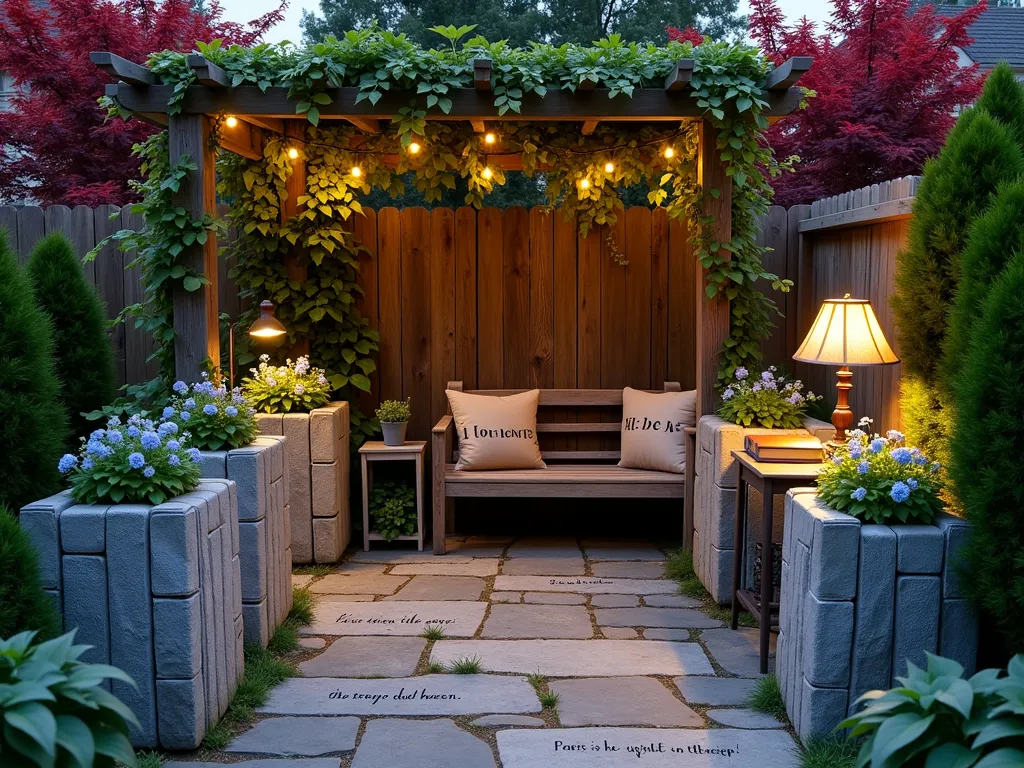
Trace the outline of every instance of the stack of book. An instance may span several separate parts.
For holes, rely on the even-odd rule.
[[[793,463],[821,463],[823,459],[823,446],[820,440],[812,436],[762,434],[764,435],[748,435],[745,439],[745,451],[756,461],[762,462]]]

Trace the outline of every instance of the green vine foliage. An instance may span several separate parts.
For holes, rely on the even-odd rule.
[[[731,301],[731,333],[724,347],[719,382],[730,380],[736,367],[757,365],[760,342],[769,334],[774,303],[756,287],[763,280],[787,292],[792,283],[763,270],[756,221],[771,202],[768,178],[784,170],[793,159],[777,164],[763,138],[767,97],[760,87],[771,66],[753,46],[736,43],[640,45],[613,35],[590,46],[534,44],[523,50],[476,36],[459,45],[473,27],[434,27],[444,45],[428,51],[405,37],[371,26],[307,47],[261,45],[251,49],[209,43],[199,50],[228,73],[234,85],[284,86],[309,125],[304,140],[271,139],[260,162],[231,157],[221,161],[222,193],[233,198],[232,222],[242,232],[236,276],[247,295],[271,297],[294,339],[310,339],[315,362],[327,368],[333,385],[366,389],[378,338],[355,310],[359,245],[352,240],[350,219],[361,212],[359,198],[377,187],[399,196],[405,191],[399,176],[409,172],[428,201],[436,201],[462,177],[467,183],[466,203],[479,207],[504,179],[498,155],[520,155],[525,174],[545,173],[549,203],[576,217],[581,234],[615,222],[623,206],[619,193],[628,186],[647,185],[650,204],[665,206],[670,217],[687,220],[698,259],[707,271],[706,296],[724,295]],[[732,184],[731,241],[714,240],[714,220],[705,213],[709,199],[721,196],[721,189],[702,189],[698,181],[698,123],[643,125],[601,123],[592,136],[582,136],[577,123],[514,122],[524,100],[593,83],[608,88],[608,98],[630,98],[638,87],[661,87],[667,74],[683,58],[695,59],[690,91],[717,135],[718,149]],[[378,102],[387,91],[404,90],[416,96],[379,134],[367,135],[347,126],[320,124],[321,110],[333,103],[338,87],[358,87],[357,101]],[[492,94],[498,114],[510,122],[487,124],[499,140],[491,146],[465,122],[428,120],[451,111],[453,90],[473,86],[473,61],[479,57],[492,61]],[[149,68],[174,89],[171,110],[177,109],[193,76],[182,53],[164,52],[152,55]],[[308,172],[298,215],[282,222],[281,209],[291,168],[286,151],[294,147],[303,151]],[[311,276],[304,284],[289,276],[282,255],[293,251]]]

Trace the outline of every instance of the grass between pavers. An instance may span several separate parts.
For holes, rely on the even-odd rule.
[[[208,731],[202,745],[203,749],[214,750],[221,749],[229,743],[234,734],[253,720],[256,709],[266,702],[272,689],[285,679],[296,676],[297,668],[285,657],[298,648],[298,628],[312,623],[314,598],[308,589],[293,587],[293,606],[288,616],[275,633],[266,649],[258,645],[246,644],[244,673],[226,713],[216,725]]]
[[[152,751],[140,751],[136,752],[137,768],[158,768],[163,764],[163,759],[159,753]],[[120,766],[123,764],[119,763],[116,765]]]
[[[712,618],[727,624],[731,622],[731,607],[721,607],[711,596],[700,581],[694,572],[692,553],[681,549],[670,552],[665,564],[665,576],[677,582],[680,594],[700,600],[704,603],[703,610]],[[747,611],[740,611],[738,619],[739,625],[745,627],[757,627],[756,621]]]
[[[334,565],[318,564],[309,564],[307,565],[299,565],[292,568],[292,575],[305,575],[317,577],[322,577],[327,575],[332,572]]]
[[[859,748],[858,744],[841,736],[829,736],[810,739],[804,744],[800,757],[801,768],[853,768],[856,764]]]
[[[472,657],[460,657],[453,660],[447,668],[448,672],[454,674],[479,674],[482,670],[482,663],[479,657],[476,656]]]
[[[788,717],[780,686],[778,680],[773,673],[759,679],[750,694],[747,703],[751,709],[774,717],[781,722],[788,722]]]

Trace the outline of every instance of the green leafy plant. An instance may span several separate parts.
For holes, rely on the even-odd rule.
[[[86,281],[82,267],[70,242],[61,234],[53,233],[40,240],[34,248],[28,266],[37,302],[52,320],[55,367],[61,386],[61,397],[70,421],[69,449],[77,445],[77,439],[90,431],[89,422],[82,414],[101,408],[114,400],[116,392],[113,354],[104,307],[94,287]]]
[[[383,481],[375,485],[371,491],[369,509],[370,515],[377,531],[385,541],[391,541],[401,535],[412,535],[416,529],[417,519],[414,489],[404,482],[398,481]]]
[[[939,495],[942,485],[938,475],[939,464],[931,461],[917,448],[907,447],[904,434],[890,429],[885,437],[878,435],[870,436],[861,429],[848,431],[848,441],[837,449],[831,461],[825,464],[817,479],[817,496],[833,508],[871,523],[889,524],[898,523],[932,523],[944,506]],[[861,427],[868,427],[870,419],[861,419]]]
[[[69,476],[72,497],[80,503],[91,504],[149,503],[155,505],[193,490],[198,484],[200,473],[198,448],[189,447],[190,432],[180,430],[175,421],[164,421],[159,424],[136,413],[123,426],[117,418],[112,418],[105,429],[95,429],[82,447],[79,455],[65,454],[60,460],[58,467],[60,472]]]
[[[37,630],[41,639],[49,639],[59,634],[61,622],[56,610],[54,601],[42,588],[36,551],[17,519],[4,506],[0,504],[0,562],[3,566],[0,570],[0,638],[10,637],[22,631]]]
[[[723,391],[722,400],[718,413],[723,419],[747,427],[752,425],[769,428],[794,429],[802,427],[808,405],[822,398],[811,392],[803,392],[803,384],[798,380],[789,380],[772,365],[755,379],[751,379],[747,368],[740,366],[734,370],[733,379]]]
[[[128,738],[130,725],[139,725],[132,711],[102,686],[105,680],[116,680],[135,686],[131,677],[114,666],[84,663],[79,659],[91,646],[73,644],[75,630],[57,638],[33,645],[35,632],[23,632],[0,642],[0,719],[4,724],[0,737],[0,752],[4,766],[84,766],[113,767],[116,761],[133,768],[137,758]]]
[[[375,415],[379,422],[384,423],[395,423],[408,422],[411,416],[410,399],[403,400],[384,400],[377,409]]]
[[[0,457],[0,503],[16,510],[35,499],[49,495],[60,488],[60,480],[56,465],[67,441],[68,422],[60,397],[60,386],[54,369],[51,321],[36,303],[29,279],[19,266],[7,243],[6,231],[0,229]]]
[[[252,375],[242,380],[242,393],[257,411],[267,413],[307,412],[323,406],[330,401],[331,387],[324,370],[310,366],[308,357],[302,355],[294,363],[288,358],[284,366],[271,366],[269,355],[261,355],[259,367],[250,369]]]
[[[1024,656],[1019,655],[1010,660],[1007,677],[1001,677],[998,669],[983,670],[965,681],[963,667],[955,661],[927,653],[927,667],[924,671],[908,661],[908,675],[896,678],[901,685],[888,691],[875,690],[864,694],[857,702],[865,707],[836,728],[850,728],[850,739],[867,736],[860,750],[856,765],[883,768],[902,766],[933,768],[949,766],[987,768],[1024,765]]]
[[[258,433],[254,409],[245,401],[238,387],[230,395],[223,384],[215,385],[204,372],[202,381],[189,385],[182,381],[176,381],[172,388],[175,394],[162,411],[162,419],[176,424],[180,430],[190,432],[192,445],[203,450],[221,450],[237,448],[251,443]]]

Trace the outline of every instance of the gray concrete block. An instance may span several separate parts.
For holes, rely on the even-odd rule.
[[[810,565],[808,589],[823,600],[851,600],[857,592],[857,565],[859,553],[861,523],[856,518],[825,508],[817,507],[809,512],[814,519],[812,539],[809,549]]]
[[[897,536],[897,569],[900,574],[938,574],[942,568],[945,541],[942,531],[933,525],[894,525],[893,529]]]
[[[267,448],[253,445],[231,450],[228,456],[228,477],[236,483],[239,521],[261,520],[266,515],[267,505],[267,470],[264,464]]]
[[[227,478],[227,461],[228,451],[200,451],[200,469],[202,478]]]
[[[110,639],[108,617],[108,589],[105,558],[97,555],[63,555],[62,559],[63,593],[64,603],[63,612],[65,627],[77,628],[76,644],[94,646],[80,658],[84,662],[110,664]],[[109,688],[109,683],[103,687]]]
[[[39,555],[38,559],[41,583],[44,588],[52,590],[60,590],[61,563],[60,559],[61,553],[58,524],[58,519],[61,513],[74,504],[69,492],[67,491],[31,503],[22,508],[19,518],[20,524]]]
[[[187,598],[157,598],[152,601],[154,632],[154,651],[157,677],[170,679],[190,679],[201,673],[203,659],[202,647],[203,637],[203,620],[201,595],[197,593]]]
[[[818,688],[804,680],[802,687],[800,725],[797,731],[802,740],[810,737],[831,735],[836,725],[847,717],[847,691],[843,688]]]
[[[857,583],[856,612],[853,636],[853,649],[851,661],[850,696],[851,703],[868,690],[888,689],[891,679],[892,649],[894,627],[897,538],[893,529],[885,525],[869,524],[861,526],[860,549]]]
[[[240,557],[236,555],[231,559],[231,565],[233,573],[232,584],[233,589],[232,616],[234,618],[241,616],[242,607],[243,603],[241,589],[241,572]]]
[[[938,643],[940,603],[940,580],[938,576],[913,575],[909,576],[898,575],[896,579],[892,672],[893,676],[892,685],[896,685],[896,677],[906,675],[908,660],[922,669],[926,666],[925,652],[938,653]]]
[[[266,519],[253,522],[239,522],[241,579],[242,601],[249,602],[264,600],[267,594],[268,545]]]
[[[313,549],[313,556],[316,563],[334,563],[340,558],[344,551],[344,546],[341,537],[341,521],[340,514],[330,518],[318,517],[312,519]]]
[[[256,413],[256,425],[262,435],[283,435],[282,426],[283,414],[270,414]]]
[[[253,442],[258,445],[265,445],[269,447],[269,451],[268,456],[270,460],[268,467],[270,478],[272,482],[279,479],[283,476],[285,456],[284,447],[287,439],[282,435],[262,435]]]
[[[244,674],[244,619],[240,612],[234,619],[235,652],[236,668],[236,681],[240,681]]]
[[[161,746],[169,750],[189,750],[197,748],[201,743],[206,731],[207,717],[205,707],[205,694],[202,676],[197,676],[187,680],[156,680],[157,695],[158,729]]]
[[[230,560],[225,561],[224,554],[223,539],[227,534],[221,527],[209,534],[209,543],[212,554],[212,587],[203,598],[208,600],[212,599],[214,607],[214,633],[215,641],[213,657],[206,659],[205,663],[215,665],[214,673],[217,683],[216,710],[218,718],[227,708],[229,702],[228,697],[227,647],[232,638],[228,612],[233,599],[230,583]]]
[[[151,556],[150,565],[152,590],[155,596],[185,596],[193,594],[199,589],[198,532],[198,513],[195,507],[176,503],[172,501],[153,508],[150,519],[150,546]]]
[[[309,414],[285,414],[283,424],[283,434],[287,438],[286,447],[288,468],[289,502],[293,507],[311,507],[310,467]]]
[[[316,409],[310,413],[310,459],[312,463],[330,463],[338,460],[338,445],[343,439],[347,439],[347,430],[349,418],[347,402],[333,402],[321,408]]]
[[[266,599],[259,602],[251,603],[243,603],[243,609],[242,613],[244,629],[244,638],[246,643],[259,644],[265,646],[269,642],[270,628]]]
[[[289,505],[289,525],[291,532],[291,540],[292,559],[294,564],[313,563],[313,538],[311,509],[303,510]]]
[[[339,465],[337,461],[330,463],[315,463],[311,465],[312,501],[313,517],[333,517],[340,512],[341,473]]]
[[[106,548],[106,529],[105,518],[108,505],[87,505],[77,504],[67,508],[60,515],[59,524],[62,553],[103,554]]]
[[[951,599],[942,601],[940,624],[939,655],[955,660],[964,667],[966,675],[972,675],[976,670],[978,646],[978,622],[970,603],[964,599]]]
[[[849,601],[822,601],[817,599],[812,591],[808,591],[805,596],[804,613],[802,629],[804,633],[803,674],[808,683],[816,687],[844,688],[848,686],[850,673],[850,654],[853,635],[854,605]]]
[[[970,536],[970,524],[965,520],[946,513],[941,513],[936,520],[936,524],[944,536],[943,583],[943,599],[956,599],[965,597],[961,586],[960,573],[963,566],[961,550]]]

